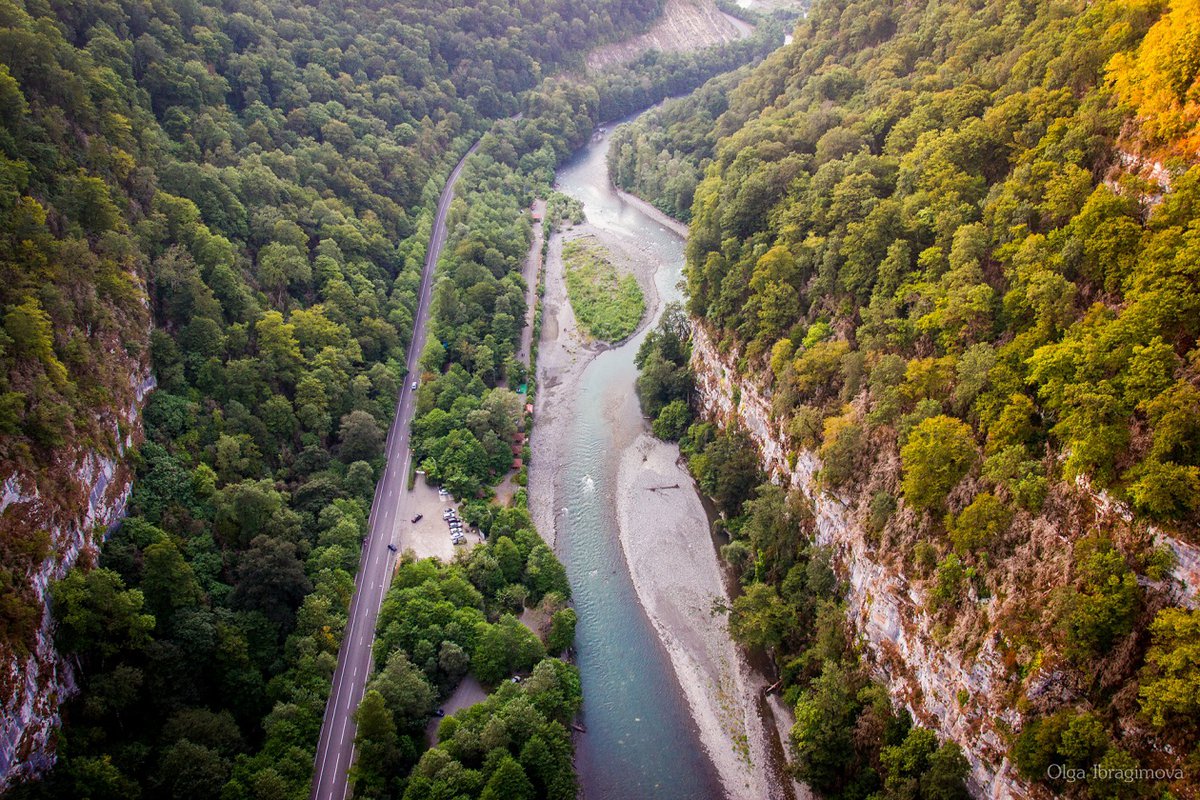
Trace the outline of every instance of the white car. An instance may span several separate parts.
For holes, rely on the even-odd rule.
[[[411,384],[410,388],[414,391],[418,389],[418,381],[414,380]]]

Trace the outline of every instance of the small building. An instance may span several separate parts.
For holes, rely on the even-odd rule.
[[[520,457],[516,457],[513,461],[512,468],[515,471],[519,471],[523,466],[523,461]]]

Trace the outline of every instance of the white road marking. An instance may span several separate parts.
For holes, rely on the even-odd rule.
[[[359,683],[358,669],[364,666],[369,676],[372,660],[374,620],[370,617],[372,605],[377,616],[388,585],[387,574],[379,575],[379,570],[388,570],[393,560],[390,550],[383,550],[383,563],[379,564],[378,547],[394,538],[398,507],[396,503],[380,504],[384,489],[394,499],[397,456],[403,451],[405,456],[401,479],[407,475],[411,459],[408,432],[415,404],[411,393],[401,391],[396,414],[387,435],[388,466],[383,477],[376,485],[368,521],[368,537],[364,540],[344,637],[333,679],[333,690],[327,706],[318,745],[320,764],[314,771],[314,785],[310,797],[316,800],[335,800],[334,787],[341,781],[343,800],[348,792],[347,772],[340,771],[340,761],[347,743],[347,729],[353,709],[365,692],[365,682]],[[445,219],[467,156],[475,150],[476,144],[455,167],[439,200],[424,266],[418,300],[417,319],[427,319],[432,298],[432,282],[438,256],[445,244],[447,229]],[[427,336],[426,325],[416,329],[409,348],[408,366],[411,373],[416,371],[418,357]],[[325,769],[330,750],[337,750],[334,773],[330,776]],[[333,729],[340,714],[342,718],[340,733],[334,742]],[[348,742],[350,763],[354,761],[355,749],[352,739]],[[346,666],[353,661],[353,678],[346,678]],[[370,580],[370,588],[366,598],[359,592]],[[345,699],[344,713],[342,703],[347,685],[350,690]],[[355,638],[359,651],[355,653]]]

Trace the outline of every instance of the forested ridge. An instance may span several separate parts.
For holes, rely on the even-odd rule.
[[[1019,712],[998,726],[1019,777],[1050,794],[1082,797],[1189,796],[1197,784],[1197,618],[1189,588],[1175,579],[1176,542],[1200,542],[1200,272],[1197,268],[1197,5],[1193,2],[867,3],[817,2],[787,46],[744,75],[725,76],[616,133],[609,168],[615,181],[690,223],[687,310],[740,376],[769,399],[772,422],[793,463],[803,449],[820,455],[819,489],[844,499],[873,556],[913,584],[937,647],[970,660],[987,641],[1002,657],[1003,696],[957,698],[961,708]],[[696,423],[687,326],[677,320],[646,340],[638,392],[659,436],[679,439],[701,486],[717,500],[732,541],[723,551],[746,585],[730,616],[735,637],[773,653],[797,716],[790,757],[798,775],[829,796],[946,796],[917,783],[892,783],[896,734],[878,726],[869,697],[844,689],[859,669],[838,611],[814,603],[814,565],[829,557],[810,544],[816,523],[806,498],[762,481],[747,432]],[[1154,766],[1181,770],[1172,781],[1111,779],[1108,772]],[[1088,778],[1069,782],[1047,773],[1051,764],[1080,769]]]
[[[610,176],[616,186],[646,199],[668,215],[684,221],[690,221],[695,191],[713,157],[713,152],[721,134],[718,121],[727,109],[731,90],[748,75],[746,67],[712,79],[686,98],[672,99],[630,124],[620,126],[613,132],[607,158]]]
[[[511,464],[510,436],[526,420],[516,387],[528,377],[513,356],[526,308],[520,270],[529,242],[528,204],[549,192],[556,165],[587,140],[598,120],[623,115],[770,51],[781,35],[778,26],[705,56],[648,57],[602,75],[556,79],[553,72],[579,69],[588,47],[644,28],[661,10],[661,2],[390,3],[117,2],[0,2],[0,242],[3,368],[0,372],[0,461],[36,486],[60,524],[77,513],[78,458],[95,451],[136,472],[126,518],[92,564],[88,557],[50,589],[58,648],[78,666],[79,697],[64,708],[64,726],[56,734],[57,767],[44,779],[15,789],[19,797],[305,797],[387,428],[401,384],[420,378],[413,461],[466,502],[463,515],[491,537],[469,559],[454,565],[409,564],[388,603],[434,603],[427,628],[400,634],[386,605],[379,632],[380,664],[359,716],[362,759],[353,779],[362,796],[566,797],[575,791],[567,724],[579,705],[578,678],[553,656],[571,642],[574,620],[562,567],[533,531],[521,491],[508,509],[487,500]],[[54,549],[35,523],[5,514],[0,595],[5,653],[24,653],[43,613],[27,577]],[[403,372],[435,198],[451,166],[480,137],[453,204],[420,377]],[[466,714],[444,727],[443,745],[423,758],[421,728],[438,701],[468,671],[499,687],[485,714]],[[136,436],[136,381],[148,373],[158,381],[143,410],[144,442]],[[539,638],[512,620],[528,603],[545,619]],[[530,674],[520,689],[501,681],[513,669]],[[507,758],[495,724],[514,731]]]
[[[568,89],[538,88],[545,73],[577,60],[590,44],[639,29],[659,12],[655,3],[459,4],[446,10],[419,3],[0,3],[0,244],[3,365],[0,455],[7,470],[29,474],[49,502],[68,508],[73,497],[60,497],[72,460],[88,448],[116,456],[130,431],[109,422],[133,401],[130,378],[148,367],[159,383],[144,409],[145,440],[128,457],[137,474],[126,518],[93,565],[85,562],[51,588],[59,646],[79,667],[80,698],[65,709],[66,726],[57,736],[58,766],[45,780],[17,790],[24,797],[307,797],[315,745],[388,426],[400,384],[433,203],[450,166],[495,119],[526,114],[489,143],[467,174],[476,187],[460,204],[449,273],[437,289],[436,336],[487,385],[469,391],[481,396],[502,379],[525,306],[511,274],[529,239],[521,211],[561,158],[590,133],[599,99],[576,105]],[[48,555],[49,543],[36,527],[5,515],[2,603],[6,652],[27,649],[41,614],[26,573]],[[446,307],[456,285],[471,291],[470,319],[496,331],[466,330]],[[473,497],[509,466],[505,463],[463,479],[454,490]],[[483,429],[513,424],[512,413],[484,420]],[[509,308],[497,307],[500,285],[508,286]]]

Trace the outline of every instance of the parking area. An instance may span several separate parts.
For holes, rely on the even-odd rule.
[[[458,504],[449,496],[440,496],[437,488],[427,484],[419,473],[407,503],[409,518],[401,519],[397,524],[399,528],[397,542],[399,551],[412,550],[418,558],[434,557],[446,561],[452,560],[457,549],[473,546],[479,542],[478,536],[463,526],[462,544],[457,547],[454,543],[450,524],[443,516],[446,508],[453,509],[457,515]],[[415,523],[411,521],[419,513],[421,518]]]
[[[431,745],[436,745],[438,741],[437,732],[443,718],[463,709],[487,699],[488,694],[473,675],[468,674],[460,682],[452,694],[439,709],[444,716],[436,716],[431,718],[426,727],[426,736]]]

